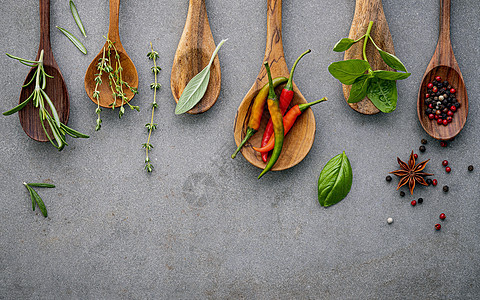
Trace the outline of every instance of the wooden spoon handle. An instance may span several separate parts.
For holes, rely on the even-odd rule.
[[[45,62],[50,62],[53,58],[51,49],[50,36],[50,0],[40,0],[39,3],[40,27],[40,42],[37,56],[37,60],[42,49],[44,50],[45,54],[44,58]]]
[[[440,25],[439,38],[439,42],[446,43],[450,44],[450,12],[451,0],[440,0]]]
[[[120,0],[110,0],[109,5],[109,25],[108,38],[113,42],[117,42],[121,48],[120,40],[119,31],[119,12]]]
[[[267,0],[267,33],[266,46],[264,60],[269,62],[272,74],[275,77],[280,75],[289,74],[288,68],[285,62],[282,39],[282,0]],[[262,71],[266,74],[266,70],[262,66]]]

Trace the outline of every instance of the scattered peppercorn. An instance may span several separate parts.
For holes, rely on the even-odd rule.
[[[470,171],[470,172],[474,170],[474,166],[473,165],[469,165],[471,166],[468,166],[468,171]]]
[[[422,145],[422,146],[419,147],[419,151],[421,152],[425,152],[426,151],[426,147]]]
[[[446,215],[443,213],[441,213],[439,217],[442,221],[443,220],[446,218]]]
[[[432,184],[432,180],[431,179],[427,179],[426,182],[429,186],[430,185]]]
[[[447,147],[447,142],[444,141],[440,141],[440,146],[443,147]]]
[[[436,230],[440,230],[441,229],[441,225],[439,224],[435,224],[435,226],[434,226]]]
[[[446,160],[445,159],[442,163],[443,166],[447,166],[448,165],[448,161]]]
[[[422,204],[423,202],[423,198],[420,198],[417,200],[418,204]]]
[[[403,197],[405,196],[405,192],[404,191],[400,191],[400,196]]]
[[[418,154],[414,154],[414,158],[417,159],[418,159]]]
[[[416,200],[412,200],[411,203],[412,206],[415,206],[417,204]]]
[[[389,182],[392,180],[392,177],[388,175],[387,177],[386,175],[386,181]]]
[[[445,193],[449,191],[449,187],[446,185],[444,186],[443,187],[443,192],[445,192]]]
[[[388,219],[387,217],[387,222],[388,224],[392,224],[393,222],[393,218],[389,217]]]
[[[438,183],[436,179],[433,179],[432,182],[433,186],[436,186]]]
[[[422,139],[421,142],[421,144],[427,144],[428,141],[426,139]]]
[[[451,171],[451,167],[446,167],[445,171],[448,173],[452,172]]]

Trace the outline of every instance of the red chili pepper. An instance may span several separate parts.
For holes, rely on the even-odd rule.
[[[294,95],[293,88],[293,75],[297,64],[303,56],[311,52],[310,49],[300,55],[295,62],[291,70],[289,78],[287,83],[283,89],[280,96],[279,103],[280,108],[282,115],[284,115]],[[264,132],[261,144],[261,147],[264,147],[268,142],[274,133],[272,120],[270,119],[268,122]],[[262,155],[262,160],[267,163],[268,152],[264,152]]]
[[[293,126],[298,116],[309,107],[316,104],[328,100],[325,96],[324,98],[309,103],[297,105],[293,106],[287,113],[283,118],[284,131],[285,136]],[[273,149],[275,141],[273,135],[266,145],[260,148],[254,147],[252,148],[258,152],[267,152]]]

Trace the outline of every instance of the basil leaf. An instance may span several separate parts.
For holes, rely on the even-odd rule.
[[[371,77],[367,75],[363,75],[356,80],[351,87],[350,94],[347,102],[350,103],[356,103],[364,99],[367,93],[367,88]]]
[[[380,49],[378,49],[380,55],[386,64],[392,68],[400,71],[407,72],[406,68],[405,67],[401,61],[394,55],[384,51]]]
[[[396,82],[392,80],[386,80],[378,78],[372,78],[370,83],[367,89],[367,96],[377,108],[381,111],[385,113],[389,113],[394,111],[396,107],[397,99],[397,91]]]
[[[356,41],[352,39],[348,38],[342,38],[341,40],[337,42],[332,51],[341,52],[348,50]]]
[[[351,60],[341,61],[335,62],[329,65],[328,69],[332,76],[339,80],[342,84],[350,85],[354,83],[357,78],[363,75],[366,71],[370,69],[369,63],[363,60],[357,59],[353,59]]]
[[[378,70],[373,72],[373,75],[378,78],[382,79],[391,80],[402,80],[407,78],[412,74],[410,73],[404,73],[388,71],[380,70]]]
[[[343,153],[334,157],[325,165],[320,174],[318,182],[318,199],[321,206],[327,207],[337,203],[344,199],[348,194],[351,188],[353,179],[353,175],[350,163],[344,151]]]
[[[86,37],[86,34],[85,29],[79,15],[75,5],[73,1],[71,0],[69,2],[69,4],[71,11],[73,17],[82,34]]]
[[[87,51],[84,45],[72,34],[63,28],[56,26],[72,43],[84,54],[86,55],[87,53]]]
[[[218,45],[213,53],[209,63],[205,68],[191,79],[186,86],[181,95],[175,109],[175,114],[182,114],[186,112],[195,106],[203,97],[207,89],[209,81],[210,73],[210,68],[216,55],[220,48],[226,40],[222,40]]]

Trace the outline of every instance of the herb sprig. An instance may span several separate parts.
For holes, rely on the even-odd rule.
[[[356,59],[334,62],[328,68],[329,72],[342,83],[346,85],[352,85],[347,103],[355,103],[361,101],[367,96],[378,109],[386,114],[395,111],[398,96],[395,80],[407,79],[410,75],[401,61],[394,55],[380,49],[372,38],[370,34],[374,21],[370,21],[367,31],[363,36],[356,40],[348,38],[343,38],[335,45],[333,50],[337,52],[342,52],[348,50],[351,46],[364,39],[363,50],[363,60]],[[366,57],[366,45],[369,40],[371,41],[385,63],[391,68],[405,73],[381,70],[373,71]]]
[[[47,78],[54,78],[45,72],[43,61],[44,52],[43,48],[40,53],[38,61],[28,60],[11,55],[7,53],[6,55],[11,58],[17,60],[21,63],[32,68],[36,67],[34,74],[29,82],[22,87],[26,87],[35,82],[35,88],[31,95],[24,101],[15,107],[8,111],[3,113],[3,115],[10,115],[19,111],[27,105],[32,100],[34,107],[39,109],[40,120],[45,134],[52,145],[60,151],[67,145],[65,138],[66,133],[74,138],[89,138],[89,136],[81,133],[61,123],[56,109],[53,103],[45,91],[47,82]],[[45,121],[52,131],[53,139],[49,134],[45,125]],[[48,113],[46,103],[50,109],[51,113]]]
[[[156,99],[157,90],[161,88],[161,84],[157,81],[157,74],[162,70],[158,65],[157,67],[156,61],[159,56],[158,52],[153,49],[152,43],[150,43],[151,51],[147,54],[148,58],[153,59],[153,66],[151,69],[154,75],[154,82],[149,85],[154,91],[152,106],[151,121],[144,126],[148,129],[148,135],[147,142],[142,145],[145,150],[146,154],[145,163],[145,170],[148,172],[152,172],[154,167],[151,163],[149,156],[149,150],[153,149],[153,145],[150,142],[152,132],[156,129],[158,124],[153,123],[154,117],[154,111],[158,106]]]
[[[24,186],[26,187],[29,192],[31,198],[32,204],[32,210],[35,211],[35,208],[37,204],[44,217],[47,217],[48,215],[46,207],[42,199],[38,194],[32,187],[34,187],[55,188],[55,185],[51,184],[41,183],[29,183],[23,182]]]

